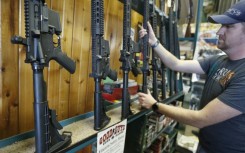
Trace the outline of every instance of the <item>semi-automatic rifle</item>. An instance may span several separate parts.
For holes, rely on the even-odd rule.
[[[148,88],[147,85],[147,79],[149,72],[149,46],[148,42],[149,40],[149,36],[147,33],[143,38],[143,49],[142,54],[143,52],[143,68],[142,66],[143,80],[142,91],[143,93],[147,93]],[[149,20],[149,0],[144,0],[144,4],[143,19],[143,28],[148,30],[148,26],[147,23]]]
[[[176,58],[180,59],[180,49],[179,44],[178,29],[177,30],[178,26],[178,16],[180,9],[176,10],[175,10],[173,18],[173,34],[174,40],[173,38],[174,43],[173,41],[174,47],[174,54]],[[182,76],[180,72],[175,72],[175,79],[174,77],[175,82],[174,89],[175,93],[177,93],[182,90],[182,87],[180,81],[182,80]],[[179,6],[180,4],[180,0],[177,1],[178,8],[181,6]],[[176,6],[176,3],[175,4]]]
[[[132,112],[130,109],[130,97],[128,89],[128,75],[131,70],[135,77],[136,76],[140,73],[141,73],[140,69],[136,66],[136,62],[134,60],[134,54],[140,52],[138,44],[134,42],[131,38],[131,0],[124,0],[124,4],[123,29],[123,48],[121,51],[121,55],[119,60],[123,63],[122,64],[121,68],[123,72],[123,81],[122,100],[122,115],[121,113],[122,119],[123,119],[127,118]]]
[[[109,43],[108,41],[104,39],[104,0],[92,0],[91,3],[91,9],[92,11],[91,15],[92,21],[91,19],[92,33],[92,73],[89,75],[94,78],[95,83],[94,100],[94,128],[95,130],[99,130],[106,126],[110,121],[110,119],[106,114],[105,110],[104,101],[102,98],[101,87],[101,81],[102,79],[106,79],[106,77],[108,77],[115,81],[117,80],[117,74],[116,72],[111,70],[110,68],[110,64],[109,57],[110,56]]]
[[[171,3],[169,7],[169,14],[168,35],[169,39],[168,37],[168,49],[174,56],[174,43],[173,28],[173,21],[174,11],[173,13],[174,5],[174,0],[171,0]],[[169,70],[169,77],[168,81],[169,87],[169,96],[172,96],[174,93],[174,86],[175,80],[174,82],[175,76],[175,72],[173,70]]]
[[[169,9],[169,30],[168,28],[169,34],[169,50],[176,58],[180,58],[179,42],[178,38],[177,21],[177,11],[173,8],[177,8],[176,6],[178,1],[176,0],[171,0],[171,5]],[[178,72],[171,70],[170,71],[169,84],[170,90],[170,94],[168,95],[172,96],[174,94],[178,93],[180,89],[179,86],[179,82],[181,77],[179,76],[182,75]]]
[[[165,0],[161,0],[160,3],[160,9],[162,12],[160,15],[160,38],[159,40],[163,46],[167,46],[166,33],[166,26],[167,22],[165,21],[167,21],[166,14],[164,14],[165,12]],[[162,100],[166,99],[166,68],[163,62],[161,62],[161,76],[162,84],[161,88]]]
[[[158,59],[153,48],[150,50],[152,50],[151,54],[152,58],[151,62],[152,66],[152,92],[153,92],[152,94],[155,99],[158,100],[158,91],[157,87],[158,89],[157,76],[157,72],[159,71],[158,64]],[[155,8],[155,0],[152,0],[151,10],[151,14],[150,19],[151,17],[151,24],[154,32],[157,36],[157,16]]]
[[[35,130],[35,145],[37,153],[56,152],[61,149],[67,146],[71,143],[71,132],[64,132],[61,136],[58,130],[61,130],[63,128],[56,119],[56,111],[49,108],[47,98],[47,91],[46,82],[44,81],[43,72],[45,66],[48,67],[49,61],[53,59],[61,65],[68,71],[71,73],[75,73],[75,62],[64,54],[61,49],[60,39],[58,39],[58,43],[54,45],[53,38],[53,34],[58,36],[62,33],[60,22],[59,14],[54,11],[49,9],[45,3],[45,0],[24,0],[25,18],[25,38],[19,36],[15,36],[11,38],[12,43],[17,44],[21,44],[26,46],[26,57],[25,62],[31,64],[33,72],[34,96],[34,108]]]

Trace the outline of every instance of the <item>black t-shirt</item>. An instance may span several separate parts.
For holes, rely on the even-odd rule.
[[[209,153],[245,153],[245,90],[245,59],[242,59],[234,61],[230,60],[225,54],[221,56],[215,56],[205,59],[199,60],[200,65],[205,72],[207,76],[201,100],[201,108],[205,107],[209,102],[216,98],[233,108],[239,110],[242,114],[222,122],[200,129],[200,134],[199,139],[201,144],[205,150]],[[212,111],[218,111],[219,108],[215,108],[217,109]]]

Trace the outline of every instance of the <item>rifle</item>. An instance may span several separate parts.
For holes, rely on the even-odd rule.
[[[166,23],[167,18],[164,15],[164,14],[161,14],[160,25],[160,41],[162,45],[163,43],[163,46],[167,46],[166,35],[166,25],[167,21]],[[161,71],[162,85],[161,90],[162,96],[162,100],[166,99],[166,68],[163,62],[161,62]],[[165,9],[165,0],[161,0],[160,3],[160,10],[164,13]]]
[[[158,60],[155,54],[155,52],[153,48],[152,49],[152,62],[151,60],[152,66],[152,71],[153,79],[152,84],[153,92],[153,96],[158,102],[158,92],[157,87],[158,89],[157,78],[158,64],[157,62]],[[157,34],[157,17],[155,7],[155,0],[152,0],[151,19],[151,23],[154,33]]]
[[[188,20],[187,26],[186,30],[185,37],[191,37],[191,22],[193,18],[193,1],[191,0],[189,0],[189,13],[187,18]]]
[[[140,73],[141,73],[140,69],[136,66],[134,61],[133,59],[133,55],[138,52],[139,52],[139,47],[131,38],[131,0],[124,0],[124,9],[123,28],[123,48],[120,53],[121,53],[120,59],[119,59],[122,63],[121,69],[123,70],[123,81],[122,100],[122,115],[121,113],[122,119],[123,119],[127,118],[132,112],[130,109],[130,96],[128,90],[128,77],[129,71],[132,71],[134,75],[135,76],[136,76]]]
[[[169,46],[169,50],[172,54],[178,58],[180,58],[179,42],[178,38],[177,21],[177,15],[176,17],[177,12],[172,8],[177,8],[173,6],[176,5],[175,0],[171,0],[171,5],[169,9],[169,31],[169,43],[168,41]],[[175,94],[179,92],[179,81],[181,77],[180,75],[181,75],[180,73],[172,70],[170,70],[169,77],[169,84],[170,96],[172,96],[175,92]]]
[[[178,9],[176,13],[175,11],[176,14],[173,19],[173,32],[174,40],[173,38],[174,43],[173,41],[174,47],[174,54],[179,60],[180,58],[180,50],[179,45],[178,30],[177,28],[178,16],[180,10]],[[182,78],[181,73],[179,72],[175,72],[175,84],[174,89],[175,93],[179,93],[178,92],[183,89],[181,88],[183,87],[179,86],[179,82]],[[178,0],[178,7],[179,9],[180,2],[179,4],[180,0]]]
[[[110,65],[109,60],[110,51],[109,48],[109,42],[105,40],[104,39],[104,1],[102,0],[92,0],[91,5],[92,15],[91,13],[92,21],[91,19],[92,33],[92,72],[89,77],[93,77],[95,82],[94,101],[94,128],[95,130],[99,130],[106,126],[110,121],[110,118],[106,115],[104,105],[104,100],[102,99],[101,90],[101,79],[106,79],[106,77],[108,77],[115,81],[117,80],[117,74],[116,72],[111,70],[109,66]]]
[[[174,0],[171,0],[171,6],[169,8],[169,17],[168,32],[169,37],[168,46],[169,47],[168,49],[174,56],[174,46],[173,41],[174,43],[173,30],[173,16]],[[169,70],[169,95],[172,96],[174,91],[174,84],[175,72],[173,70]]]
[[[147,77],[149,73],[149,43],[148,45],[149,38],[149,34],[146,34],[143,38],[143,65],[142,69],[143,75],[143,80],[142,91],[143,93],[147,93]],[[143,26],[145,30],[146,28],[148,32],[148,27],[147,23],[149,20],[149,0],[144,0],[144,4],[143,19]]]
[[[19,36],[15,36],[10,39],[13,44],[21,44],[26,46],[26,57],[25,62],[31,64],[33,72],[34,94],[34,107],[35,129],[35,145],[37,153],[52,152],[56,152],[61,149],[67,146],[71,143],[71,132],[64,132],[61,136],[58,131],[63,128],[56,119],[56,111],[49,108],[47,98],[47,90],[46,83],[43,77],[43,70],[45,66],[48,67],[49,61],[53,59],[61,65],[68,71],[71,73],[75,73],[75,62],[64,54],[61,49],[60,38],[55,48],[53,41],[53,34],[59,36],[62,32],[60,23],[59,14],[54,11],[49,9],[45,3],[45,0],[24,0],[25,16],[25,38]]]

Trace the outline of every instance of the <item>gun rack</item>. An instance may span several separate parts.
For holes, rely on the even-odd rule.
[[[63,152],[72,153],[80,150],[93,143],[97,141],[97,135],[98,131],[93,130],[93,112],[88,112],[90,113],[83,114],[60,122],[63,127],[63,131],[68,131],[72,132],[72,143],[67,147],[58,152]],[[25,133],[8,138],[0,140],[0,153],[19,152],[32,153],[35,151],[34,131],[30,131]],[[104,128],[107,128],[121,121],[121,103],[116,104],[107,106],[107,113],[111,118],[111,122]],[[131,107],[134,114],[127,119],[127,124],[135,121],[141,117],[153,111],[150,110],[140,110],[139,106],[137,101],[133,101]],[[169,104],[177,100],[183,100],[184,95],[183,91],[176,94],[163,100],[162,103]]]

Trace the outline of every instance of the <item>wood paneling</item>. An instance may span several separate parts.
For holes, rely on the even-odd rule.
[[[71,117],[91,111],[93,111],[94,101],[93,103],[94,83],[94,79],[88,76],[91,72],[91,0],[46,0],[47,5],[52,9],[59,12],[62,28],[61,40],[63,52],[76,61],[76,72],[71,75],[55,61],[51,61],[48,68],[44,69],[44,77],[47,84],[49,107],[57,111],[58,120],[62,120]],[[31,65],[24,62],[26,55],[25,51],[27,49],[21,45],[15,45],[10,42],[11,36],[18,35],[25,36],[24,5],[24,0],[2,0],[0,3],[1,8],[0,45],[0,139],[33,129],[34,125],[33,110],[33,82]],[[104,12],[105,20],[105,39],[109,41],[111,54],[110,57],[110,64],[111,68],[117,71],[120,79],[123,76],[120,68],[122,62],[119,62],[120,52],[122,46],[123,18],[123,4],[116,0],[105,0],[104,3],[105,8]],[[142,16],[132,10],[132,26],[137,32],[137,26],[138,22],[142,22]],[[137,79],[130,74],[131,79],[140,80],[140,75]]]
[[[70,90],[69,109],[69,114],[70,116],[74,116],[80,114],[85,113],[85,102],[87,85],[86,82],[89,74],[87,73],[89,68],[89,64],[90,42],[91,37],[90,34],[90,16],[91,8],[90,4],[91,4],[90,0],[82,0],[84,1],[75,0],[74,15],[73,35],[72,48],[73,55],[72,58],[76,60],[76,70],[75,74],[71,76],[71,86]]]
[[[54,109],[57,110],[58,118],[60,120],[68,118],[69,116],[68,108],[69,104],[69,100],[70,80],[70,73],[59,65],[57,62],[53,61],[50,64],[48,71],[48,96],[49,106]],[[56,11],[60,14],[60,19],[62,27],[62,31],[61,38],[62,51],[66,53],[68,57],[72,57],[72,48],[73,26],[73,18],[74,0],[64,1],[56,0],[52,0],[51,3],[51,9],[55,10]]]
[[[18,45],[11,45],[11,38],[14,34],[18,34],[18,27],[19,23],[18,16],[18,7],[19,2],[14,0],[3,0],[1,2],[1,39],[0,56],[1,64],[0,70],[1,86],[0,103],[1,101],[0,108],[0,137],[6,137],[18,133],[19,126],[18,121],[19,111],[19,107],[18,90],[19,92],[18,83],[19,85],[18,76]]]

